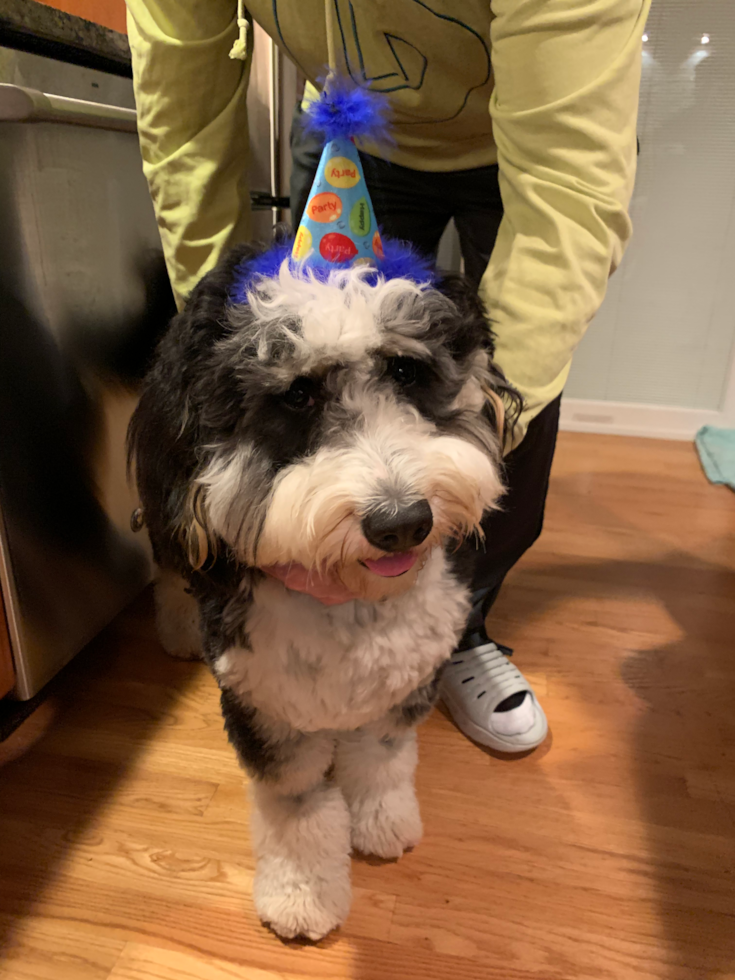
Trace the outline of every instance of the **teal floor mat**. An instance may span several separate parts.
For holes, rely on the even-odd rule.
[[[705,425],[697,433],[695,437],[695,443],[705,474],[712,483],[727,485],[735,491],[735,429],[726,429]]]

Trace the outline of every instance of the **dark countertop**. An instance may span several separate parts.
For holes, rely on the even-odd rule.
[[[2,0],[0,7],[0,46],[20,49],[131,78],[131,59],[127,37],[115,31],[32,0]]]

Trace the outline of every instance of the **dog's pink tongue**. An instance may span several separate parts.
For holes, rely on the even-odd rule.
[[[371,572],[382,577],[395,577],[401,575],[413,567],[417,559],[415,554],[408,552],[404,553],[390,554],[375,560],[366,559],[364,563]]]

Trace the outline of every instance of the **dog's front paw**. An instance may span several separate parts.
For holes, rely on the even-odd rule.
[[[254,883],[253,894],[256,910],[263,923],[269,926],[280,936],[287,939],[304,937],[314,941],[319,940],[344,922],[349,912],[351,901],[351,891],[348,871],[330,879],[321,876],[316,872],[310,875],[297,868],[289,867],[287,862],[264,862],[265,866],[259,861]]]
[[[361,853],[386,858],[399,858],[405,850],[418,844],[423,834],[423,830],[419,807],[413,784],[407,784],[385,792],[382,796],[355,801],[351,808],[351,835],[353,848]]]

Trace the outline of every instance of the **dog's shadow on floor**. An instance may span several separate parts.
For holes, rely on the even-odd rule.
[[[3,977],[3,952],[11,949],[14,932],[43,899],[72,851],[91,829],[98,814],[111,800],[161,726],[169,724],[176,707],[203,669],[201,664],[171,660],[159,646],[154,628],[152,595],[149,590],[93,641],[59,676],[49,699],[0,746],[0,973]],[[79,908],[68,908],[63,917],[83,916],[93,898],[81,897]],[[105,703],[105,719],[100,727],[99,702]],[[125,689],[132,688],[131,703],[126,704]]]
[[[534,622],[538,627],[556,604],[575,598],[602,601],[619,598],[622,610],[629,599],[651,601],[671,619],[678,639],[660,644],[650,634],[636,651],[629,646],[619,668],[622,681],[646,706],[632,734],[635,756],[641,760],[636,789],[651,865],[641,872],[653,880],[671,963],[691,971],[680,975],[702,977],[730,975],[735,967],[735,936],[731,916],[735,903],[735,887],[727,875],[735,875],[735,806],[731,775],[735,761],[735,743],[731,718],[735,694],[735,570],[676,550],[653,561],[608,560],[573,563],[521,566],[512,574],[497,610],[505,628]],[[712,866],[719,873],[711,904],[698,900],[697,891],[707,877],[702,865],[688,866],[711,832],[721,838],[721,857]],[[678,795],[665,795],[651,777],[651,767],[658,765],[677,784]],[[580,661],[578,670],[565,671],[564,682],[571,689],[580,678],[580,698],[584,698],[585,664]],[[485,749],[492,758],[511,764],[522,757],[504,757]],[[520,643],[514,661],[523,670]],[[503,632],[499,639],[513,643],[513,637]],[[690,810],[694,833],[687,834]],[[550,739],[540,751],[552,751]],[[621,731],[621,738],[631,739],[631,733]],[[492,611],[488,630],[493,633]]]

